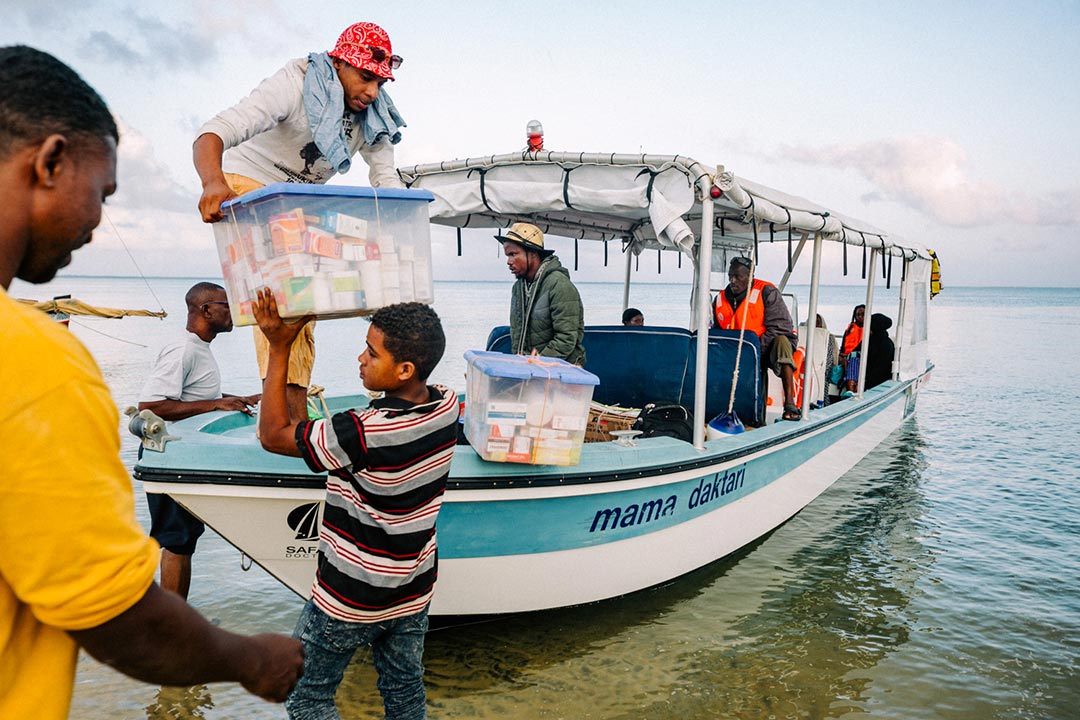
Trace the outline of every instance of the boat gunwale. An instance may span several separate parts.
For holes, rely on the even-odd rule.
[[[447,490],[459,491],[580,486],[619,482],[691,471],[753,455],[821,431],[848,420],[854,415],[865,413],[917,385],[933,371],[932,363],[923,374],[904,381],[892,381],[895,385],[876,397],[864,399],[830,417],[798,423],[788,423],[791,427],[788,431],[734,448],[705,453],[696,459],[644,466],[612,472],[585,471],[537,476],[486,477],[449,478],[447,482]],[[269,475],[265,473],[221,472],[202,470],[188,472],[171,468],[149,468],[137,463],[133,469],[133,476],[143,482],[287,488],[317,489],[325,485],[326,475]]]

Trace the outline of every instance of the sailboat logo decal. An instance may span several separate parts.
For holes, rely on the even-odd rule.
[[[308,503],[294,508],[287,517],[287,522],[290,528],[296,531],[296,540],[317,540],[319,536],[319,528],[320,524],[319,515],[320,503]]]

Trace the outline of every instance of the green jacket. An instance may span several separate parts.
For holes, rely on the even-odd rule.
[[[571,363],[581,365],[586,361],[582,342],[584,333],[583,306],[578,292],[558,258],[552,255],[542,263],[532,283],[527,288],[524,279],[517,280],[512,291],[510,322],[513,353],[529,355],[535,349],[539,355],[564,359]]]

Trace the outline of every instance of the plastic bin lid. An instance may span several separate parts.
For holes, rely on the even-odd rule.
[[[586,370],[561,359],[537,356],[527,356],[475,350],[469,350],[464,353],[464,357],[470,365],[485,375],[526,380],[535,378],[554,379],[566,384],[597,386],[600,378]]]
[[[244,194],[237,198],[222,203],[222,209],[234,206],[238,207],[255,201],[278,196],[291,196],[295,197],[308,196],[389,200],[434,201],[434,196],[430,191],[395,188],[378,188],[354,186],[284,183],[271,184]]]

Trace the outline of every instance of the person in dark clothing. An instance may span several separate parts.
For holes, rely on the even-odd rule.
[[[758,335],[763,360],[782,381],[784,400],[782,420],[800,420],[801,410],[796,399],[794,379],[796,364],[793,354],[797,339],[791,316],[778,289],[771,283],[752,277],[753,261],[748,257],[737,256],[731,260],[728,273],[729,283],[724,290],[718,293],[713,301],[714,327],[732,330],[745,329]]]
[[[572,282],[567,269],[563,267],[553,251],[544,247],[544,235],[534,224],[516,223],[506,233],[494,237],[502,244],[508,267],[516,279],[512,291],[510,321],[513,354],[527,355],[534,351],[542,356],[560,358],[577,365],[584,365],[585,353],[583,344],[584,328],[583,305],[578,291]]]
[[[883,314],[875,313],[871,316],[869,346],[867,352],[867,358],[865,388],[869,389],[892,379],[892,364],[895,353],[894,344],[887,333],[892,324],[892,319]]]

